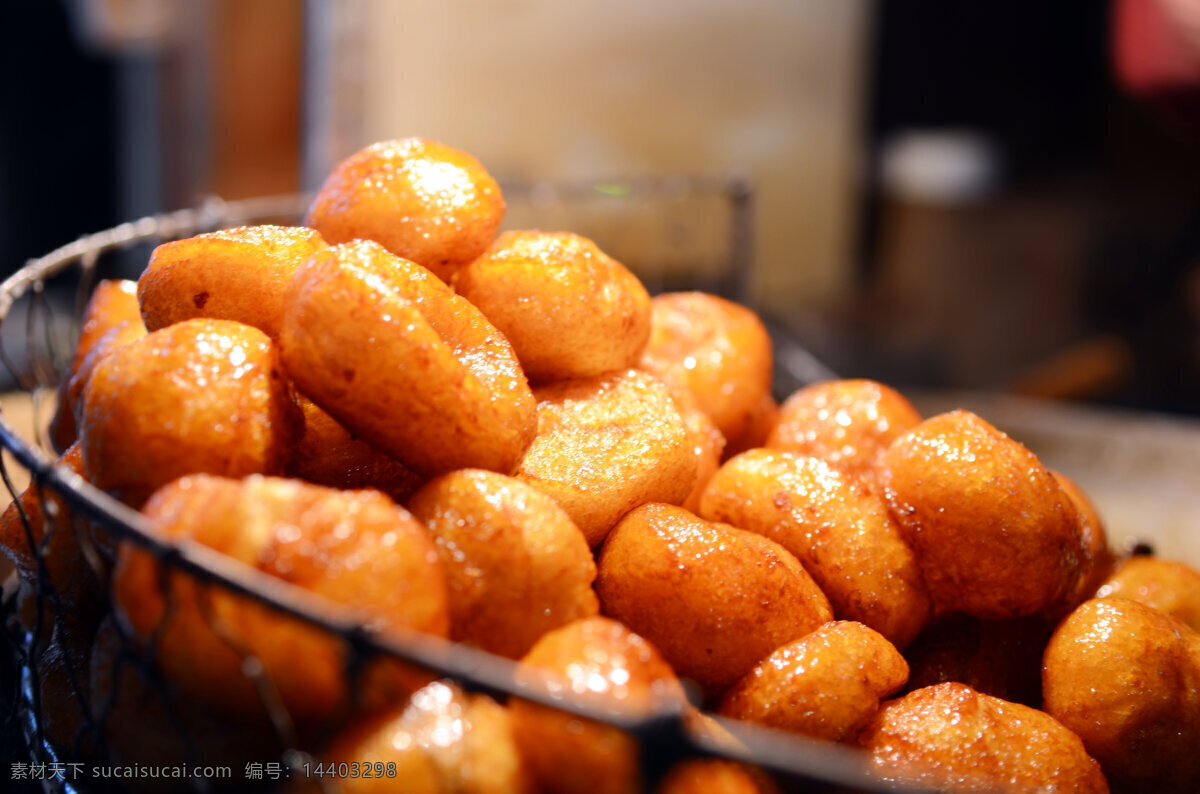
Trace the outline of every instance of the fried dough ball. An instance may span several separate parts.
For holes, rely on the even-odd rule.
[[[1079,735],[1090,754],[1099,761],[1116,791],[1194,792],[1200,789],[1200,639],[1200,635],[1175,618],[1139,602],[1119,597],[1089,600],[1072,612],[1058,627],[1045,650],[1043,669],[1044,710]]]
[[[608,256],[591,240],[574,234],[536,231],[510,231],[502,234],[485,254],[459,269],[453,282],[457,292],[477,306],[510,341],[530,381],[538,382],[591,377],[636,366],[650,335],[651,299],[641,282],[621,264]]]
[[[745,428],[739,437],[729,439],[725,452],[725,460],[744,451],[765,446],[770,433],[778,421],[780,406],[771,393],[766,393],[760,399],[757,405],[752,411]]]
[[[1097,589],[1108,577],[1117,562],[1109,546],[1105,526],[1095,506],[1082,489],[1072,478],[1060,472],[1050,470],[1060,487],[1067,495],[1077,509],[1085,553],[1075,584],[1068,597],[1066,605],[1067,611],[1095,595]]]
[[[283,748],[273,732],[255,725],[232,723],[209,710],[208,704],[180,696],[175,689],[146,666],[110,616],[99,626],[90,655],[90,667],[83,672],[82,681],[88,690],[93,730],[101,737],[106,755],[100,762],[113,766],[181,766],[185,765],[226,766],[241,770],[248,763],[279,757]],[[141,792],[171,792],[180,790],[178,777],[130,777],[122,783],[130,790]],[[215,778],[206,782],[216,787],[236,787],[237,773],[232,778]]]
[[[878,710],[881,699],[897,691],[907,680],[908,665],[897,649],[880,634],[860,623],[849,621],[836,621],[824,625],[805,636],[776,649],[726,692],[718,708],[721,715],[837,742],[867,722]]]
[[[59,389],[56,410],[50,426],[50,437],[55,450],[61,453],[77,440],[77,392],[67,395],[71,381],[97,341],[115,327],[122,324],[143,325],[136,293],[136,282],[128,280],[102,280],[96,285],[81,316],[81,327],[69,369],[64,373]]]
[[[410,138],[377,143],[359,151],[337,165],[324,182],[307,214],[306,224],[318,230],[331,245],[359,239],[372,239],[396,255],[420,264],[448,282],[456,269],[482,255],[494,239],[506,208],[500,187],[473,156],[433,141]]]
[[[414,631],[445,637],[450,629],[445,580],[435,546],[423,524],[377,491],[338,491],[293,480],[256,476],[238,480],[197,474],[168,484],[154,494],[142,511],[166,540],[199,542],[245,564],[342,605],[362,623],[382,633]],[[128,546],[122,547],[114,575],[114,600],[141,641],[155,640],[155,657],[165,676],[181,690],[231,718],[260,722],[267,717],[255,685],[243,672],[242,651],[257,658],[287,711],[298,724],[313,724],[328,719],[348,705],[342,641],[305,624],[281,616],[219,586],[208,586],[177,570],[165,575],[150,553]],[[366,701],[413,692],[413,674],[389,659],[371,664],[358,684]]]
[[[103,603],[102,597],[107,575],[106,561],[98,554],[93,554],[91,563],[82,544],[95,544],[91,523],[74,514],[59,494],[49,485],[35,483],[30,484],[22,494],[8,505],[0,519],[0,552],[12,562],[23,582],[35,587],[41,578],[48,605],[61,610],[64,614],[95,615]],[[76,475],[83,475],[83,466],[79,444],[75,442],[54,464]]]
[[[151,331],[188,319],[203,317],[233,320],[258,328],[272,338],[278,338],[284,306],[284,291],[296,269],[312,254],[327,247],[319,233],[310,228],[268,225],[224,229],[162,244],[152,252],[147,266],[138,280],[138,297],[146,327]]]
[[[1134,556],[1121,561],[1112,573],[1097,589],[1094,594],[1096,598],[1126,598],[1148,605],[1177,618],[1195,630],[1200,632],[1200,572],[1184,563],[1148,556]]]
[[[756,770],[731,761],[708,758],[701,759],[697,758],[680,762],[671,767],[655,789],[656,794],[776,794],[778,788],[767,777]]]
[[[86,478],[100,488],[110,490],[131,504],[139,504],[158,486],[192,472],[238,477],[254,473],[281,473],[300,430],[300,419],[274,343],[258,329],[228,320],[194,319],[168,326],[116,349],[98,363],[84,391],[81,448]]]
[[[651,335],[638,367],[658,376],[674,391],[686,391],[695,397],[699,406],[714,420],[726,439],[739,439],[746,433],[758,411],[762,410],[764,395],[770,395],[773,372],[772,343],[768,332],[756,314],[743,306],[708,293],[685,292],[658,294],[652,301]]]
[[[892,513],[916,555],[935,607],[991,619],[1019,617],[1045,611],[1069,597],[1087,554],[1076,508],[1052,475],[1029,450],[972,413],[959,410],[928,419],[896,440],[883,455],[879,477]]]
[[[911,668],[907,690],[914,690],[944,682],[964,683],[978,692],[1032,707],[1041,705],[1041,674],[1042,654],[1055,624],[1041,615],[1005,620],[983,620],[955,613],[930,625],[904,652]]]
[[[353,433],[422,475],[431,476],[458,468],[473,467],[512,473],[536,433],[536,403],[511,346],[477,309],[424,268],[394,256],[374,242],[362,241],[325,248],[300,267],[289,286],[280,341],[285,368],[299,389]]]
[[[352,434],[327,412],[301,394],[296,394],[297,403],[303,416],[304,429],[285,471],[286,476],[302,479],[315,484],[344,489],[374,488],[382,491],[399,504],[405,501],[427,480],[393,457],[382,452]]]
[[[870,476],[883,453],[894,440],[920,423],[922,417],[905,397],[886,385],[866,379],[846,379],[813,384],[796,391],[783,402],[777,422],[770,432],[765,446],[813,456],[858,474]]]
[[[481,470],[461,470],[433,479],[408,502],[408,509],[427,525],[437,544],[448,581],[452,639],[471,643],[493,653],[516,659],[524,655],[545,632],[598,612],[598,602],[592,586],[597,570],[587,542],[565,512],[549,496],[512,477]]]
[[[675,396],[675,401],[681,416],[697,462],[697,471],[695,485],[681,505],[695,514],[699,512],[701,498],[708,483],[720,467],[724,456],[726,441],[711,418],[696,406],[693,398],[685,394]]]
[[[412,794],[441,794],[448,791],[463,794],[531,794],[531,783],[516,746],[508,710],[484,695],[467,695],[450,682],[434,682],[414,693],[409,703],[363,719],[344,730],[314,763],[355,765],[366,774],[312,778],[325,784],[311,789],[339,794],[386,794],[400,790]]]
[[[59,394],[74,415],[72,426],[78,428],[82,426],[85,420],[83,413],[83,393],[96,366],[113,351],[147,335],[147,331],[140,319],[124,321],[110,329],[98,339],[94,343],[73,374],[65,381]]]
[[[833,618],[829,602],[798,561],[779,544],[759,535],[701,519],[682,508],[661,504],[647,504],[628,513],[613,530],[600,553],[596,588],[604,614],[621,621],[653,643],[681,676],[693,679],[708,691],[718,691],[735,682],[775,649],[809,633]]]
[[[682,503],[695,485],[697,462],[678,408],[660,381],[635,369],[598,378],[556,383],[537,388],[537,436],[521,463],[516,477],[549,494],[568,514],[593,548],[599,546],[615,523],[632,508],[650,502]]]
[[[684,695],[671,667],[649,642],[617,621],[597,616],[577,621],[545,634],[522,660],[521,679],[542,681],[541,670],[554,674],[548,682],[552,692],[613,711],[623,711],[638,717]],[[540,789],[551,794],[634,794],[643,790],[639,747],[635,739],[614,727],[595,723],[523,700],[514,700],[510,705],[514,735],[523,758]]]
[[[900,648],[906,646],[928,621],[932,608],[916,559],[881,497],[856,477],[821,459],[769,449],[754,449],[727,461],[711,480],[702,497],[699,514],[707,520],[724,522],[772,539],[796,556],[828,597],[837,617],[867,624]]]
[[[921,689],[885,703],[854,741],[871,754],[874,767],[885,779],[941,790],[970,792],[1035,791],[1108,792],[1108,787],[1098,763],[1088,755],[1078,737],[1050,716],[1029,707],[979,693],[960,683],[945,683]]]

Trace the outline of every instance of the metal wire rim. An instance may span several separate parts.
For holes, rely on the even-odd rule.
[[[748,763],[770,773],[789,790],[810,790],[835,785],[866,791],[922,790],[881,779],[870,771],[861,752],[847,747],[713,717],[740,744],[731,744],[688,729],[682,704],[668,699],[648,714],[633,714],[566,697],[546,679],[517,676],[517,662],[416,632],[389,638],[370,633],[347,609],[192,542],[169,542],[155,536],[152,525],[139,513],[102,492],[69,469],[57,466],[44,450],[26,441],[0,410],[0,444],[31,474],[31,487],[50,488],[68,504],[118,537],[150,551],[159,561],[343,639],[350,650],[348,665],[382,654],[453,679],[467,691],[482,692],[499,698],[516,697],[624,730],[641,742],[643,772],[649,789],[674,762],[693,757],[715,757]],[[263,218],[299,217],[311,199],[307,194],[291,194],[227,202],[213,197],[197,207],[143,218],[86,236],[35,259],[0,284],[0,326],[5,322],[14,303],[28,292],[40,292],[45,280],[78,263],[83,273],[80,293],[87,292],[100,254],[149,242],[162,242],[215,229],[247,224]],[[663,189],[663,183],[642,181],[624,187],[641,192]],[[747,188],[736,176],[726,183],[735,201]],[[567,186],[565,192],[601,189],[596,183]],[[669,189],[687,189],[689,183],[668,182]],[[49,382],[20,384],[31,392]],[[5,469],[4,478],[11,493],[14,489]],[[538,190],[535,184],[522,189]]]

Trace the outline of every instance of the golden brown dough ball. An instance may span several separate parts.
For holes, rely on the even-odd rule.
[[[40,578],[43,589],[37,591],[44,601],[44,609],[67,614],[96,617],[103,604],[102,595],[107,582],[107,562],[96,545],[95,530],[90,522],[75,514],[59,494],[49,484],[41,485],[35,482],[30,484],[19,497],[11,502],[0,517],[0,552],[12,562],[22,581],[31,586],[36,586]],[[83,465],[79,446],[76,442],[54,464],[73,474],[83,475]],[[82,544],[92,545],[94,568]]]
[[[1060,623],[1045,650],[1043,670],[1044,710],[1079,735],[1090,754],[1100,762],[1114,789],[1122,791],[1194,792],[1200,789],[1200,639],[1200,635],[1175,618],[1146,605],[1123,598],[1106,598],[1087,601]]]
[[[147,331],[141,319],[124,321],[113,327],[96,340],[73,374],[65,381],[60,392],[61,406],[72,412],[74,417],[70,424],[78,429],[85,421],[83,414],[83,393],[96,366],[113,351],[147,335]]]
[[[709,758],[681,761],[671,767],[655,789],[656,794],[775,794],[779,790],[770,779],[759,771],[731,761]]]
[[[816,457],[861,475],[871,475],[880,456],[895,439],[921,422],[921,416],[908,400],[895,390],[878,382],[862,379],[845,379],[814,384],[796,391],[784,401],[776,424],[769,433],[766,446]]]
[[[453,282],[457,291],[478,307],[510,341],[529,379],[535,382],[592,377],[636,366],[650,333],[650,296],[637,277],[586,238],[567,232],[511,231],[503,233],[484,255],[458,269]]]
[[[1196,631],[1200,631],[1200,572],[1184,563],[1150,556],[1133,556],[1120,562],[1094,593],[1095,598],[1126,598],[1137,601],[1169,614],[1182,621]]]
[[[298,270],[289,287],[280,342],[284,366],[299,390],[354,434],[423,475],[431,476],[458,468],[473,467],[512,473],[536,433],[536,403],[511,346],[477,309],[424,268],[393,255],[374,242],[361,241],[331,247],[310,257]]]
[[[780,406],[771,393],[765,393],[752,411],[744,429],[739,436],[729,439],[725,452],[725,459],[745,451],[765,446],[770,433],[773,428],[778,422]]]
[[[136,293],[137,283],[129,280],[102,280],[96,285],[81,315],[81,327],[69,369],[64,374],[59,387],[57,408],[50,427],[50,437],[55,450],[61,453],[77,440],[77,394],[66,394],[72,379],[98,340],[112,329],[121,324],[142,325],[141,315]]]
[[[342,794],[388,794],[399,791],[409,794],[441,794],[446,791],[461,794],[532,794],[531,782],[516,747],[508,710],[484,695],[467,695],[451,682],[434,682],[414,693],[409,702],[358,721],[340,733],[312,764],[313,769],[347,763],[350,775],[310,775],[311,789]]]
[[[682,508],[661,504],[647,504],[628,513],[612,531],[600,555],[596,588],[604,614],[621,621],[655,645],[681,677],[692,678],[708,691],[718,691],[735,682],[775,648],[802,637],[833,618],[829,602],[797,560],[779,544],[755,534],[700,519]]]
[[[631,717],[642,716],[684,696],[671,667],[649,642],[618,622],[601,616],[578,620],[544,635],[523,659],[523,679],[548,682],[552,692],[612,711],[625,712]],[[540,789],[550,794],[633,794],[643,790],[640,766],[640,749],[633,737],[611,726],[595,723],[523,700],[514,700],[510,707],[514,732],[522,756]],[[538,671],[547,671],[553,675],[546,680]]]
[[[344,489],[374,488],[382,491],[395,501],[403,503],[427,480],[395,458],[380,451],[351,433],[327,412],[299,393],[295,398],[303,416],[303,432],[285,469],[286,476],[302,479],[315,484]]]
[[[232,320],[256,327],[274,339],[279,336],[285,288],[296,270],[312,253],[327,247],[319,233],[310,228],[269,225],[259,225],[220,230],[162,244],[153,250],[148,265],[138,280],[138,297],[146,327],[152,331],[186,319],[205,317]]]
[[[879,708],[880,699],[894,693],[906,682],[909,667],[897,649],[880,634],[857,622],[836,621],[820,627],[811,633],[776,649],[726,692],[717,710],[724,716],[837,742],[867,722]]]
[[[960,410],[930,418],[896,440],[883,455],[879,476],[892,513],[914,551],[936,608],[992,619],[1026,616],[1046,610],[1067,599],[1087,556],[1076,508],[1052,475],[1029,450],[972,413]]]
[[[598,602],[592,587],[597,570],[586,540],[567,515],[549,496],[514,478],[481,470],[461,470],[433,479],[408,502],[408,509],[427,525],[437,544],[448,581],[452,638],[510,658],[521,658],[546,631],[598,613]]]
[[[1028,791],[1059,791],[1105,793],[1109,790],[1099,764],[1088,755],[1078,737],[1053,718],[1032,708],[978,693],[962,683],[945,683],[918,690],[884,704],[868,725],[857,735],[855,742],[869,752],[876,772],[887,780],[939,790],[961,792]]]
[[[324,182],[307,214],[306,224],[317,229],[331,245],[364,238],[376,241],[391,252],[431,270],[443,280],[448,282],[456,269],[483,254],[494,239],[506,208],[500,187],[473,156],[434,141],[410,138],[376,143],[360,151],[338,164]]]
[[[758,316],[749,309],[717,296],[698,292],[657,294],[652,301],[651,336],[638,367],[659,377],[674,391],[689,391],[700,407],[714,420],[726,439],[739,439],[746,433],[770,392],[773,374],[773,354],[770,336]]]
[[[445,637],[450,626],[445,581],[435,546],[424,526],[378,491],[339,491],[292,480],[255,476],[240,480],[198,475],[172,482],[155,493],[142,511],[165,539],[200,543],[252,567],[345,606],[348,614],[381,633],[411,630]],[[341,641],[305,624],[281,616],[219,586],[208,587],[176,570],[166,575],[170,592],[164,592],[162,568],[149,553],[128,545],[122,548],[114,576],[114,600],[141,641],[155,637],[155,658],[165,676],[188,695],[233,718],[260,722],[266,716],[257,690],[243,671],[243,660],[236,647],[256,656],[293,720],[304,726],[328,719],[346,706],[345,649]],[[366,701],[411,692],[414,676],[391,660],[379,660],[368,667],[358,684]]]
[[[168,326],[116,349],[98,363],[84,391],[81,448],[87,480],[133,504],[139,504],[156,488],[185,474],[201,472],[236,477],[254,473],[281,473],[300,430],[300,418],[281,367],[276,345],[258,329],[228,320],[195,319]]]
[[[236,788],[247,763],[279,758],[284,748],[273,731],[262,726],[232,722],[217,715],[203,702],[180,696],[178,690],[146,668],[111,616],[99,625],[90,654],[90,667],[83,670],[80,680],[88,690],[92,721],[87,739],[92,742],[101,737],[104,753],[96,762],[108,767],[144,767],[231,766],[234,773],[229,777],[204,781],[217,788]],[[121,789],[142,792],[179,792],[181,780],[165,775],[154,777],[144,773],[141,777],[126,774]]]
[[[695,513],[699,513],[700,501],[707,484],[720,467],[723,459],[726,446],[726,440],[710,417],[697,407],[693,398],[685,394],[676,394],[675,399],[691,446],[697,462],[697,471],[695,484],[681,506]]]
[[[551,496],[567,512],[593,548],[598,547],[621,516],[636,506],[650,502],[681,503],[694,488],[698,462],[679,411],[665,387],[651,376],[635,369],[598,378],[550,384],[537,389],[537,436],[521,463],[516,476]]]
[[[1055,624],[1042,615],[1006,620],[983,620],[955,613],[928,626],[904,652],[911,668],[907,689],[913,690],[940,683],[957,682],[965,684],[978,692],[1033,707],[1041,705],[1041,676],[1042,654]]]
[[[864,623],[879,632],[900,648],[910,643],[931,616],[931,605],[916,559],[880,496],[856,477],[820,459],[769,449],[754,449],[728,460],[710,481],[701,499],[700,515],[708,520],[724,522],[772,539],[794,554],[828,597],[837,617]]]
[[[1065,607],[1067,611],[1095,595],[1097,589],[1110,574],[1116,561],[1108,542],[1106,529],[1097,509],[1078,483],[1064,473],[1051,470],[1060,487],[1067,495],[1077,509],[1085,553],[1075,584],[1068,596]]]

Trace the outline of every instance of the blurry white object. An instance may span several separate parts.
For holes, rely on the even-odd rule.
[[[110,52],[122,52],[152,50],[163,48],[173,42],[183,28],[184,13],[188,5],[194,5],[201,0],[126,0],[71,0],[69,6],[77,35],[86,45]]]
[[[923,203],[952,204],[972,203],[993,196],[1000,185],[1002,165],[998,147],[992,139],[982,134],[967,130],[913,130],[897,134],[884,143],[881,153],[881,184],[884,195],[891,199]]]

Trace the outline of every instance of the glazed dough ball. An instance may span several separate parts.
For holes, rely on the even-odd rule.
[[[696,482],[691,491],[681,505],[693,513],[699,513],[701,498],[708,483],[721,466],[726,446],[726,440],[710,417],[697,407],[693,399],[686,395],[675,395],[675,401],[681,415],[688,438],[697,462]]]
[[[408,509],[427,525],[437,544],[448,579],[452,639],[475,644],[487,651],[512,658],[521,658],[546,631],[598,613],[598,602],[592,587],[597,572],[587,541],[567,515],[549,496],[514,478],[481,470],[461,470],[433,479],[408,502]]]
[[[945,682],[962,682],[978,692],[1033,707],[1040,707],[1042,655],[1055,623],[1041,615],[1005,620],[983,620],[955,613],[932,624],[904,652],[911,668],[907,689],[913,690]]]
[[[735,682],[775,648],[802,637],[833,618],[829,602],[797,560],[780,545],[761,536],[700,519],[682,508],[665,504],[647,504],[628,513],[612,531],[600,555],[596,588],[604,613],[628,625],[655,645],[681,677],[692,678],[708,691],[718,691]]]
[[[618,622],[601,616],[578,620],[544,635],[523,659],[524,671],[518,674],[525,680],[547,681],[553,692],[637,717],[684,697],[682,690],[670,666],[650,643]],[[636,794],[643,791],[639,747],[634,738],[611,726],[595,723],[523,700],[514,700],[510,706],[514,731],[520,752],[541,790],[563,794]],[[538,671],[552,673],[548,679]]]
[[[765,446],[816,457],[860,475],[873,475],[874,468],[884,451],[894,440],[920,423],[922,417],[905,397],[886,385],[866,379],[845,379],[814,384],[796,391],[784,401],[776,424],[771,430]]]
[[[1099,761],[1115,790],[1191,793],[1200,789],[1200,641],[1200,635],[1175,618],[1146,605],[1123,598],[1106,598],[1087,601],[1061,622],[1045,650],[1043,669],[1044,709],[1080,736],[1089,753]]]
[[[319,233],[306,227],[261,225],[220,230],[162,244],[153,251],[147,267],[138,280],[138,297],[146,327],[152,331],[183,320],[201,317],[233,320],[258,328],[272,338],[278,338],[284,305],[284,292],[296,269],[312,254],[327,247]]]
[[[632,508],[650,502],[682,503],[696,482],[697,460],[678,409],[664,386],[654,378],[635,369],[598,378],[550,384],[536,389],[538,425],[537,436],[520,465],[517,477],[551,496],[567,512],[593,548],[599,546],[615,523]]]
[[[1180,620],[1196,631],[1200,631],[1200,572],[1184,563],[1148,556],[1133,556],[1122,561],[1094,593],[1096,598],[1126,598],[1151,606]]]
[[[448,282],[456,269],[482,255],[494,239],[505,212],[505,203],[499,186],[474,157],[434,141],[410,138],[376,143],[360,151],[338,164],[324,182],[307,214],[306,225],[316,228],[330,244],[345,243],[357,239],[373,239],[394,254],[429,269],[443,280]]]
[[[591,240],[574,234],[533,231],[510,231],[502,234],[484,255],[463,266],[453,278],[456,290],[480,309],[510,341],[529,379],[535,382],[592,377],[636,366],[650,333],[650,297],[643,285],[628,269],[605,254]]]
[[[929,620],[932,607],[915,557],[881,497],[857,478],[820,459],[768,449],[754,449],[728,460],[710,481],[701,499],[700,515],[708,520],[723,522],[768,537],[795,555],[828,597],[837,617],[866,624],[903,649]]]
[[[1082,488],[1070,477],[1060,472],[1050,470],[1060,487],[1067,495],[1077,509],[1085,553],[1073,588],[1068,597],[1063,616],[1077,605],[1094,596],[1097,589],[1110,574],[1116,562],[1108,541],[1106,529],[1097,509]]]
[[[897,691],[907,680],[908,665],[897,649],[880,634],[859,623],[848,621],[839,621],[825,624],[806,636],[778,648],[761,661],[723,696],[718,711],[724,716],[837,742],[867,722],[878,710],[881,699]]]
[[[705,758],[685,760],[672,766],[655,790],[656,794],[774,794],[779,791],[772,781],[759,771],[734,762],[721,759]]]
[[[295,397],[303,417],[303,432],[285,470],[285,475],[320,485],[350,490],[364,488],[374,488],[382,491],[399,504],[406,501],[426,480],[395,458],[380,451],[351,433],[327,412],[300,393]]]
[[[60,381],[56,410],[50,426],[50,438],[56,451],[63,452],[77,440],[77,419],[79,396],[87,377],[75,384],[76,375],[98,341],[117,326],[140,327],[141,335],[145,333],[136,294],[136,282],[125,280],[102,280],[96,285],[81,315],[81,326],[70,366]]]
[[[299,390],[354,434],[422,475],[431,476],[458,468],[475,467],[511,474],[533,439],[536,429],[536,402],[510,345],[477,309],[421,266],[394,256],[375,243],[360,241],[331,247],[314,255],[298,270],[289,287],[280,342],[284,366]]]
[[[924,579],[936,606],[944,611],[960,611],[982,618],[1011,618],[1042,612],[1067,600],[1087,557],[1077,510],[1052,475],[1029,450],[972,413],[960,410],[930,418],[896,440],[883,455],[879,476],[892,514],[916,554]]]
[[[652,299],[651,336],[638,367],[662,379],[673,392],[687,391],[695,398],[699,407],[713,419],[726,439],[739,439],[746,433],[770,392],[773,374],[772,342],[766,329],[756,314],[749,309],[720,297],[700,292],[659,294]]]
[[[275,344],[258,329],[228,320],[196,319],[169,326],[113,350],[97,364],[83,394],[81,449],[86,479],[137,506],[157,487],[188,473],[208,473],[233,477],[282,471],[300,431],[301,421],[279,362]]]
[[[165,539],[199,543],[242,563],[345,606],[347,614],[380,633],[416,631],[446,637],[450,623],[445,580],[434,543],[424,526],[378,491],[337,491],[293,480],[255,476],[241,480],[199,475],[172,482],[155,493],[142,511]],[[155,658],[165,677],[191,697],[232,718],[261,723],[267,716],[257,689],[245,673],[240,648],[257,658],[292,719],[303,726],[329,719],[346,706],[345,650],[341,640],[252,602],[221,587],[206,586],[178,570],[165,574],[150,553],[126,544],[122,548],[114,574],[114,597],[118,608],[143,644],[154,637]],[[409,693],[428,680],[389,659],[376,659],[356,683],[366,704]]]
[[[341,733],[313,764],[356,764],[368,774],[312,778],[328,786],[312,785],[312,790],[351,794],[385,794],[401,790],[410,794],[441,794],[448,791],[463,794],[532,794],[532,786],[515,744],[509,711],[485,695],[467,695],[451,682],[434,682],[414,693],[408,703],[359,720]]]
[[[1037,710],[978,693],[962,683],[946,683],[921,689],[885,703],[854,741],[871,754],[876,772],[886,780],[938,790],[969,792],[1014,791],[1063,791],[1105,794],[1109,790],[1099,764],[1088,755],[1078,737],[1053,718]]]
[[[777,423],[779,418],[780,406],[771,393],[765,393],[752,410],[745,427],[739,436],[728,439],[725,454],[726,459],[748,450],[765,446],[770,433]]]

